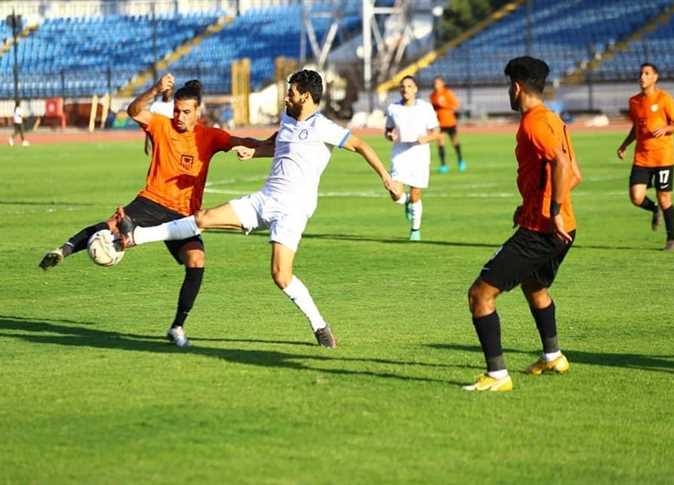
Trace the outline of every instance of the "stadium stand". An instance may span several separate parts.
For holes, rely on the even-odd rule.
[[[55,96],[74,97],[117,92],[129,84],[135,76],[149,69],[155,61],[150,44],[155,31],[157,60],[203,33],[225,13],[213,10],[198,13],[155,16],[155,26],[150,15],[108,15],[89,17],[48,18],[43,21],[35,33],[18,43],[18,55],[21,68],[21,91],[24,97],[44,97]],[[302,6],[296,4],[249,9],[218,32],[208,36],[168,67],[180,77],[197,77],[203,80],[207,93],[229,93],[231,89],[230,63],[234,60],[247,57],[252,61],[251,86],[259,89],[263,83],[273,79],[274,59],[280,56],[299,58],[302,50]],[[342,12],[339,32],[358,31],[361,23],[359,0],[348,0]],[[10,54],[0,57],[0,99],[13,96],[12,71],[13,60]],[[317,37],[322,39],[333,20],[327,15],[312,20]],[[138,93],[149,86],[153,79],[149,78],[134,87],[128,94]],[[330,3],[313,2],[312,9],[318,11]],[[7,32],[7,25],[2,22],[2,31]],[[11,39],[11,32],[2,34]]]
[[[659,73],[662,78],[674,78],[674,15],[669,21],[652,32],[630,43],[624,50],[602,63],[598,70],[593,73],[596,80],[634,80],[637,74],[637,67],[644,62],[651,62],[658,66]]]
[[[160,15],[155,17],[156,26],[151,15],[133,16],[110,15],[95,17],[76,17],[46,19],[32,35],[18,42],[18,56],[21,69],[21,91],[24,97],[73,96],[85,96],[111,92],[125,84],[136,73],[154,61],[152,48],[147,47],[152,44],[153,29],[156,29],[156,50],[159,57],[174,49],[184,41],[195,36],[218,18],[217,11],[186,15]],[[11,97],[13,93],[12,73],[13,65],[13,55],[5,55],[0,58],[0,97]]]
[[[666,7],[671,4],[671,0],[651,0],[647,2],[635,2],[631,0],[568,0],[563,2],[551,0],[532,0],[531,16],[527,16],[527,7],[524,3],[511,14],[480,32],[418,73],[422,84],[429,85],[435,75],[443,75],[452,85],[501,83],[503,79],[502,70],[507,60],[515,56],[529,54],[546,59],[552,68],[550,79],[559,80],[581,63],[588,61],[654,18]]]
[[[248,57],[251,61],[251,86],[254,90],[259,89],[266,83],[273,81],[275,58],[283,56],[297,59],[301,57],[302,18],[303,14],[301,6],[295,5],[252,9],[237,17],[221,31],[203,41],[178,62],[170,67],[171,71],[182,77],[198,77],[204,85],[205,91],[211,93],[229,93],[231,89],[231,61]],[[342,32],[358,31],[361,23],[359,1],[350,0],[345,6],[339,27]],[[328,16],[312,20],[318,39],[324,36],[332,20]],[[317,3],[311,6],[317,10],[322,4]],[[139,87],[138,92],[150,84]]]

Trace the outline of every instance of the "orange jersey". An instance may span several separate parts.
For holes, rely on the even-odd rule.
[[[556,150],[560,150],[567,155],[571,163],[575,163],[575,155],[566,131],[566,127],[559,117],[542,104],[523,113],[517,135],[517,146],[515,152],[518,164],[517,181],[518,188],[523,200],[522,207],[517,222],[520,227],[538,232],[549,233],[552,229],[549,209],[552,196],[551,171],[551,160],[556,159]],[[563,218],[565,231],[571,231],[577,227],[571,200],[571,182],[574,176],[572,167],[569,165],[567,172],[568,179],[564,184],[568,189],[561,204],[560,213]]]
[[[204,188],[211,158],[216,152],[229,150],[231,146],[231,136],[223,130],[207,127],[197,124],[192,132],[179,132],[173,126],[172,120],[160,115],[153,115],[145,130],[152,139],[153,147],[152,158],[148,172],[145,187],[138,195],[149,199],[183,215],[190,215],[201,208]]]
[[[455,114],[455,110],[460,107],[460,102],[449,88],[446,87],[441,90],[434,90],[430,96],[430,100],[436,113],[440,127],[452,127],[456,126],[457,122]]]
[[[653,137],[652,132],[671,124],[674,119],[674,103],[671,96],[663,90],[656,90],[652,95],[646,96],[641,93],[629,98],[629,115],[634,125],[636,140],[636,148],[634,154],[634,165],[645,167],[660,167],[674,165],[674,158],[672,138],[671,134],[657,138]]]

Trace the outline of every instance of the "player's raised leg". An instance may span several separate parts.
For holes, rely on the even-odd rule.
[[[111,225],[109,222],[101,222],[84,228],[70,238],[63,244],[59,247],[47,252],[43,257],[39,263],[39,267],[46,271],[50,268],[63,263],[64,259],[70,255],[86,249],[88,242],[92,235],[101,230],[110,229]]]
[[[271,272],[273,281],[288,297],[306,317],[310,324],[319,345],[330,348],[336,348],[336,341],[329,326],[321,314],[303,282],[293,274],[293,266],[295,251],[285,245],[278,242],[272,242]]]
[[[123,222],[119,227],[126,247],[154,242],[186,239],[200,234],[202,230],[217,228],[237,229],[241,227],[241,223],[231,204],[227,203],[214,208],[201,210],[193,215],[151,227],[144,227],[133,224],[127,225],[128,219],[122,211],[118,214]]]
[[[507,370],[501,344],[501,337],[500,320],[495,305],[496,298],[502,291],[478,277],[470,288],[468,294],[469,306],[474,326],[484,354],[487,369],[485,373],[479,376],[474,384],[462,387],[468,391],[512,391],[512,381]]]

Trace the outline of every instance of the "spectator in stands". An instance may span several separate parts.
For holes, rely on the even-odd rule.
[[[149,134],[153,142],[152,159],[147,173],[145,186],[124,210],[134,222],[146,225],[156,225],[192,214],[200,209],[207,175],[211,159],[217,152],[233,150],[239,153],[245,144],[251,147],[258,146],[255,140],[235,137],[222,130],[205,127],[199,124],[201,98],[201,85],[197,80],[189,81],[175,93],[174,113],[171,119],[150,112],[147,106],[159,94],[173,88],[175,78],[170,74],[166,74],[156,84],[133,100],[126,112]],[[203,279],[205,260],[204,246],[200,235],[167,242],[166,246],[177,263],[185,267],[184,279],[179,293],[177,308],[174,320],[167,332],[167,338],[179,347],[189,346],[189,342],[184,332],[183,325],[195,301]],[[84,228],[59,247],[45,254],[39,264],[42,269],[47,270],[62,263],[66,257],[86,249],[90,237],[97,232],[106,229],[117,232],[118,219],[114,216],[107,220]]]
[[[452,90],[447,87],[442,77],[438,76],[433,79],[434,88],[430,96],[430,99],[437,116],[442,135],[438,140],[438,152],[441,164],[437,171],[440,173],[447,173],[450,167],[446,164],[445,145],[445,133],[449,135],[457,157],[458,171],[463,172],[466,168],[466,164],[462,156],[460,143],[458,137],[456,111],[460,106],[460,103],[454,94]]]
[[[8,142],[10,146],[14,146],[16,136],[19,135],[23,147],[29,146],[29,142],[25,138],[24,134],[23,121],[23,113],[20,101],[16,101],[15,106],[13,113],[13,120],[14,130],[12,135],[9,139]]]
[[[657,204],[646,196],[647,189],[654,186],[658,203],[664,217],[667,236],[664,251],[674,251],[674,211],[671,198],[674,157],[672,138],[674,131],[674,102],[669,93],[656,87],[658,72],[656,66],[650,63],[643,63],[640,68],[640,92],[629,99],[629,116],[633,124],[631,130],[617,150],[617,156],[623,160],[626,148],[636,139],[636,145],[629,182],[630,187],[629,192],[630,200],[634,205],[651,213],[651,227],[654,232],[660,224],[660,211]]]
[[[409,193],[404,193],[396,202],[405,206],[405,215],[411,223],[410,241],[421,241],[422,200],[421,202],[422,189],[428,188],[430,175],[430,163],[431,155],[429,143],[444,136],[439,130],[437,117],[431,105],[426,101],[417,99],[418,88],[415,78],[411,76],[405,76],[400,83],[401,100],[389,105],[386,111],[385,138],[393,142],[391,173],[394,180],[411,187]]]

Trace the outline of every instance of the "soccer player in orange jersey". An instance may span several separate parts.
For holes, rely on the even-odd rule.
[[[650,63],[643,63],[640,68],[640,93],[629,99],[629,115],[634,125],[617,151],[618,158],[623,159],[626,148],[636,139],[636,146],[630,178],[630,200],[634,205],[652,213],[651,226],[655,232],[660,223],[660,213],[657,206],[646,194],[648,188],[654,186],[658,203],[664,217],[667,236],[664,251],[674,251],[674,211],[671,198],[674,157],[672,134],[674,130],[674,103],[671,96],[663,90],[657,88],[658,72],[656,66]]]
[[[464,387],[467,391],[511,391],[512,381],[507,370],[501,346],[500,320],[494,302],[502,292],[511,290],[520,284],[539,332],[543,350],[541,357],[527,369],[528,374],[539,375],[544,372],[567,372],[569,365],[558,344],[554,303],[548,291],[555,278],[558,269],[574,241],[576,224],[571,198],[571,191],[580,181],[580,173],[566,127],[557,115],[544,106],[542,95],[549,69],[544,61],[527,56],[511,59],[504,71],[510,79],[509,97],[512,109],[521,113],[521,120],[516,139],[517,184],[523,203],[515,210],[514,221],[519,227],[484,266],[469,290],[468,296],[473,322],[486,360],[487,372],[479,376],[475,383]]]
[[[444,135],[446,132],[449,136],[457,156],[458,170],[462,173],[466,168],[466,164],[462,156],[461,147],[458,137],[457,126],[457,120],[455,112],[460,106],[460,102],[456,97],[451,89],[446,86],[442,77],[438,76],[433,79],[434,88],[430,96],[431,103],[436,113],[441,131],[443,135],[438,140],[438,152],[441,164],[438,170],[439,173],[447,173],[450,167],[446,164],[445,147],[445,139]]]
[[[199,125],[201,98],[201,84],[197,80],[189,81],[174,93],[173,119],[151,113],[146,107],[159,94],[173,89],[175,81],[171,74],[165,74],[155,85],[132,101],[127,112],[145,131],[151,138],[153,149],[145,186],[133,201],[124,208],[126,214],[139,224],[153,225],[181,218],[192,214],[201,208],[204,188],[211,159],[218,151],[241,150],[240,145],[256,146],[256,140],[237,138],[222,130]],[[205,257],[203,241],[199,235],[185,239],[166,242],[166,247],[177,262],[185,267],[185,274],[179,294],[176,315],[166,336],[179,347],[190,345],[183,329],[183,325],[195,301],[203,279]],[[113,214],[110,219],[84,228],[58,248],[48,252],[39,263],[40,268],[46,270],[63,262],[65,257],[86,249],[89,238],[95,233],[104,229],[116,230],[117,217]]]

